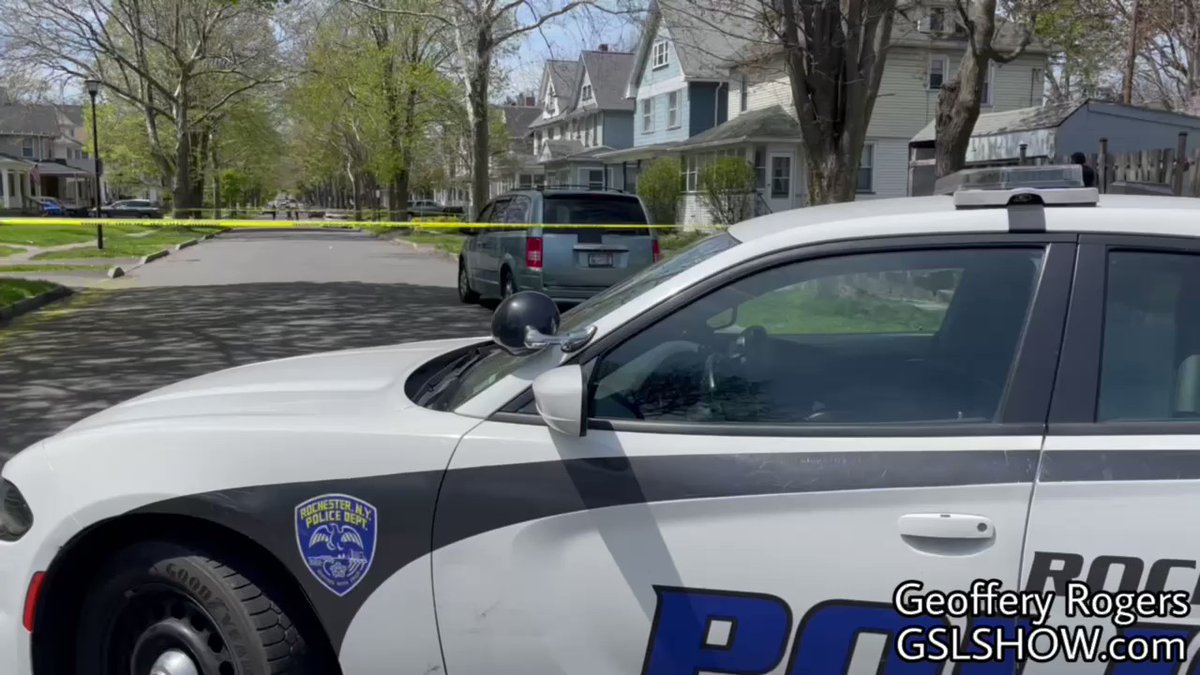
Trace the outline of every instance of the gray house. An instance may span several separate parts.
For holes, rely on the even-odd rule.
[[[545,171],[547,182],[551,184],[572,184],[606,187],[612,185],[598,156],[616,149],[627,148],[634,143],[633,120],[635,103],[624,96],[624,89],[634,62],[633,53],[611,51],[605,44],[599,50],[582,52],[576,62],[547,61],[542,87],[543,113],[529,126],[535,152]]]
[[[1188,132],[1188,152],[1200,147],[1200,117],[1185,114],[1091,99],[980,115],[969,143],[966,160],[969,167],[1005,166],[1020,163],[1023,144],[1027,163],[1045,163],[1062,160],[1076,151],[1090,155],[1098,152],[1100,139],[1107,138],[1109,154],[1176,147],[1179,132]],[[931,121],[910,140],[909,147],[909,195],[933,194],[935,123]]]
[[[81,106],[30,104],[7,101],[0,105],[0,209],[27,210],[35,206],[31,198],[42,196],[55,198],[68,208],[87,208],[94,200],[94,165],[84,149],[85,133]]]

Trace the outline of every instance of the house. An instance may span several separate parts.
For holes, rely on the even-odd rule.
[[[720,18],[720,27],[696,10],[702,5],[676,0],[665,2],[651,0],[645,25],[640,37],[625,90],[634,107],[632,148],[601,154],[610,175],[610,184],[632,191],[636,189],[636,178],[644,163],[661,156],[673,156],[679,143],[728,121],[728,58],[745,46],[746,40],[735,36],[752,34],[753,28],[727,13],[712,15]]]
[[[1100,139],[1107,139],[1108,153],[1124,153],[1151,149],[1176,147],[1179,132],[1188,132],[1187,146],[1190,152],[1200,147],[1200,117],[1153,108],[1128,105],[1112,101],[1084,99],[1052,105],[981,114],[976,123],[967,149],[966,164],[971,167],[1001,166],[1021,163],[1023,151],[1026,162],[1033,163],[1065,162],[1075,151],[1091,155],[1099,150]],[[932,121],[918,132],[910,141],[910,173],[911,195],[931,195],[935,178],[933,161],[935,130]]]
[[[678,142],[672,149],[682,157],[685,175],[685,192],[681,206],[681,222],[691,225],[707,225],[711,221],[698,192],[700,172],[705,164],[722,155],[744,158],[755,167],[760,211],[779,211],[808,205],[807,166],[782,49],[764,49],[762,43],[750,43],[726,60],[730,80],[727,95],[728,120],[712,129]],[[933,119],[941,86],[955,76],[968,39],[954,18],[953,3],[946,0],[929,0],[922,6],[896,16],[892,39],[860,162],[857,199],[901,197],[908,193],[908,146],[914,135]],[[1035,40],[1021,56],[1006,64],[991,63],[985,76],[983,111],[994,112],[1041,105],[1043,80],[1050,48]],[[1015,44],[1017,37],[1012,25],[1001,25],[996,47]]]
[[[613,177],[607,173],[603,155],[615,149],[629,148],[633,143],[634,103],[623,95],[634,60],[633,53],[612,51],[606,44],[597,49],[582,51],[577,61],[548,61],[542,77],[542,115],[529,125],[534,151],[543,167],[549,184],[578,185],[600,188],[613,186]]]
[[[536,185],[544,184],[544,168],[533,151],[533,141],[529,134],[529,127],[532,122],[539,118],[542,112],[540,107],[536,106],[534,97],[530,96],[523,101],[524,105],[497,105],[492,107],[503,119],[508,139],[508,149],[503,156],[493,161],[491,172],[492,176],[491,195],[494,196],[504,191],[516,188],[527,188]]]
[[[95,167],[85,150],[86,130],[81,106],[66,105],[27,104],[6,100],[0,106],[0,170],[4,175],[0,176],[3,190],[0,199],[6,209],[29,209],[33,207],[32,198],[40,196],[53,197],[69,208],[81,209],[91,207],[95,199]]]

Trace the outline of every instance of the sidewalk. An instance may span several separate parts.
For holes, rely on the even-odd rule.
[[[0,278],[13,278],[42,279],[72,288],[84,288],[97,286],[108,280],[107,272],[113,265],[118,265],[126,269],[135,266],[141,261],[137,258],[93,258],[34,260],[35,256],[46,252],[63,251],[75,249],[89,249],[95,247],[95,243],[74,243],[44,247],[37,247],[20,244],[5,243],[7,247],[23,249],[23,251],[6,257],[0,257]]]

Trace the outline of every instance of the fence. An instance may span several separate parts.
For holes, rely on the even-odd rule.
[[[1096,169],[1096,185],[1100,192],[1135,192],[1195,197],[1200,196],[1200,148],[1188,152],[1187,147],[1187,132],[1180,132],[1176,148],[1151,149],[1122,153],[1109,153],[1107,139],[1100,139],[1099,151],[1088,156],[1088,164]],[[1055,158],[1054,163],[1070,163],[1070,156]]]

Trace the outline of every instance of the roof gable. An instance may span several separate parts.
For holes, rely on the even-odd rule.
[[[634,54],[626,52],[598,51],[583,51],[581,55],[583,77],[581,77],[576,107],[593,106],[601,110],[610,110],[633,111],[634,102],[625,96],[624,87],[627,82],[634,63]],[[592,85],[593,100],[589,102],[582,101],[582,91],[584,82]]]
[[[651,0],[648,18],[640,38],[626,95],[634,98],[653,45],[660,37],[669,40],[675,58],[686,80],[729,80],[728,70],[733,64],[733,56],[745,48],[752,40],[738,36],[760,34],[761,28],[747,17],[737,15],[720,6],[721,0]]]

